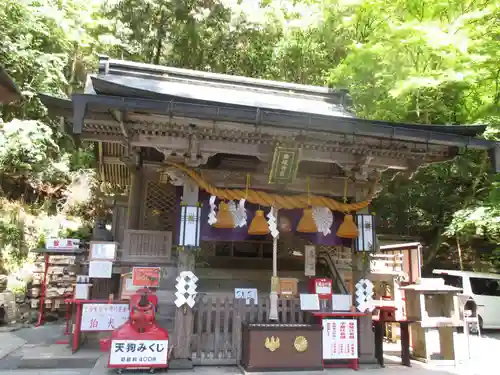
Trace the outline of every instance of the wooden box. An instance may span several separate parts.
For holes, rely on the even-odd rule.
[[[311,371],[323,369],[322,358],[322,325],[298,324],[278,324],[266,323],[264,324],[244,324],[242,334],[242,365],[248,372],[259,371],[294,370]]]
[[[298,296],[298,280],[294,278],[280,278],[279,281],[280,292],[279,293],[281,298],[297,298]]]

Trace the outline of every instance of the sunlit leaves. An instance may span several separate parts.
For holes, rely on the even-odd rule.
[[[65,154],[59,147],[55,141],[52,129],[48,126],[36,121],[30,121],[15,120],[0,125],[0,168],[1,174],[5,177],[27,181],[31,185],[36,189],[41,185],[49,182],[56,183],[64,182],[69,174],[69,155]]]
[[[102,53],[116,58],[224,73],[349,89],[358,116],[396,122],[447,124],[481,123],[490,125],[486,134],[489,139],[500,139],[500,5],[499,1],[445,0],[198,0],[177,1],[165,0],[39,0],[35,2],[8,0],[0,0],[0,34],[0,61],[19,85],[26,98],[23,105],[2,108],[2,117],[7,121],[13,118],[44,118],[45,113],[35,94],[41,91],[63,96],[81,88],[86,72],[95,68],[97,54]],[[453,162],[421,168],[412,181],[399,177],[390,183],[378,202],[377,212],[401,234],[410,228],[439,250],[447,235],[458,235],[464,238],[485,235],[486,241],[496,241],[496,236],[487,231],[484,223],[492,223],[498,212],[499,198],[493,192],[500,189],[487,174],[481,157],[469,153]],[[41,155],[54,151],[30,144]],[[20,160],[27,157],[23,151],[20,156],[11,148],[11,156]],[[29,166],[17,161],[17,168]]]

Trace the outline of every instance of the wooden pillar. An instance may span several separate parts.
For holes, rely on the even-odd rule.
[[[186,305],[176,309],[173,343],[173,352],[175,361],[171,362],[170,368],[183,369],[188,369],[193,367],[191,360],[191,337],[193,333],[193,310]],[[193,252],[189,251],[181,251],[178,256],[178,272],[189,271],[194,271],[195,265],[195,258]]]
[[[146,204],[143,200],[143,190],[146,186],[144,173],[142,165],[136,168],[134,167],[131,168],[131,180],[129,193],[128,208],[128,220],[127,229],[140,229],[140,223],[141,205]]]
[[[189,369],[193,367],[191,359],[191,338],[193,334],[193,330],[194,316],[193,311],[189,306],[185,305],[175,309],[175,322],[173,342],[174,345],[173,352],[175,360],[171,361],[169,367],[172,369]],[[184,182],[182,201],[188,205],[194,205],[198,204],[199,198],[199,190],[197,185],[187,177]],[[179,251],[178,256],[177,270],[178,274],[184,271],[191,271],[195,274],[195,256],[193,252],[189,250]],[[178,237],[175,242],[178,243]]]
[[[372,319],[371,315],[359,318],[359,351],[360,363],[376,363],[375,352],[375,337],[372,328]],[[366,278],[370,278],[369,268],[364,263],[363,254],[354,252],[352,256],[353,280],[354,286],[361,279]],[[366,192],[361,190],[356,192],[356,201],[360,201],[366,199]],[[368,207],[357,212],[359,213],[368,213]]]

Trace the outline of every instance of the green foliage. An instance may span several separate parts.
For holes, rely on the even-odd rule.
[[[218,0],[205,1],[129,0],[46,0],[30,1],[0,0],[0,53],[0,59],[26,96],[22,103],[0,109],[4,122],[17,118],[43,121],[39,122],[16,121],[2,126],[0,160],[3,188],[6,195],[13,197],[12,191],[26,191],[16,184],[55,194],[59,186],[62,192],[80,187],[96,183],[75,184],[75,171],[92,164],[92,149],[76,151],[71,140],[63,136],[54,124],[47,122],[45,111],[35,94],[44,91],[64,97],[83,87],[86,72],[95,68],[96,53],[105,53],[113,57],[201,70],[349,89],[358,115],[365,118],[404,122],[446,124],[480,123],[489,124],[485,137],[500,140],[500,6],[498,2],[466,0],[437,1],[431,0],[279,0],[252,1]],[[456,262],[457,243],[461,243],[472,268],[475,255],[497,267],[500,263],[498,224],[500,200],[497,178],[488,174],[488,164],[483,153],[465,152],[454,161],[420,168],[409,182],[406,175],[386,179],[386,189],[374,204],[386,230],[402,234],[414,234],[423,238],[428,246],[424,256],[430,267],[439,262]],[[6,224],[3,236],[8,243],[15,242],[16,225]],[[91,216],[92,210],[79,210],[80,215]],[[68,202],[80,201],[62,194]],[[485,254],[477,252],[478,248],[487,249]],[[54,206],[54,199],[43,207]]]
[[[23,95],[23,101],[9,106],[0,106],[0,187],[3,199],[0,208],[0,251],[4,269],[11,271],[25,260],[30,249],[35,248],[45,234],[57,234],[65,219],[55,215],[60,198],[67,199],[68,193],[67,185],[72,182],[77,171],[92,165],[93,158],[87,149],[76,150],[72,141],[60,131],[59,126],[48,121],[45,110],[37,96],[41,91],[62,97],[83,86],[88,61],[95,61],[93,53],[96,49],[97,40],[91,34],[100,23],[92,16],[99,8],[100,2],[77,0],[62,3],[55,0],[25,1],[0,0],[0,62],[19,87]]]
[[[16,119],[8,123],[0,124],[0,174],[5,178],[21,180],[25,181],[34,188],[42,188],[42,185],[49,183],[56,184],[65,180],[69,174],[69,170],[68,166],[70,157],[62,151],[56,142],[55,135],[52,129],[48,126],[40,122],[31,120],[25,121]]]

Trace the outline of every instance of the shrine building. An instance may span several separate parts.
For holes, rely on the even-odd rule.
[[[351,110],[348,91],[144,64],[100,57],[98,74],[90,74],[84,91],[67,99],[41,94],[40,98],[53,118],[62,119],[68,131],[77,140],[95,148],[99,180],[121,193],[110,205],[112,241],[117,242],[119,251],[110,280],[95,280],[91,298],[108,298],[109,293],[119,296],[121,276],[140,266],[160,266],[162,271],[160,286],[156,292],[160,301],[159,320],[176,335],[174,356],[192,359],[195,363],[235,364],[239,359],[241,333],[238,327],[229,328],[233,318],[225,318],[235,297],[235,290],[255,290],[263,304],[245,319],[260,323],[269,319],[268,302],[271,292],[278,294],[279,322],[293,323],[302,319],[300,308],[289,304],[291,315],[283,309],[284,303],[308,292],[311,275],[305,273],[306,249],[313,249],[313,276],[332,279],[335,293],[354,295],[356,283],[376,273],[393,275],[393,270],[366,268],[363,254],[378,255],[400,250],[389,247],[382,253],[376,240],[376,221],[370,213],[370,201],[380,191],[382,174],[411,173],[423,165],[451,160],[466,149],[478,149],[489,153],[495,171],[500,173],[500,149],[497,143],[476,137],[485,130],[480,126],[447,126],[403,124],[357,118]],[[197,301],[189,328],[183,327],[186,319],[175,305],[175,280],[181,270],[192,270],[197,277]],[[368,314],[359,323],[359,360],[369,362],[374,357],[371,318]],[[419,276],[421,257],[408,250],[399,269],[412,282]],[[196,207],[189,219],[196,221],[197,231],[188,243],[186,207]],[[201,306],[205,306],[210,301],[207,312],[219,324],[202,329]],[[182,329],[194,338],[186,343],[181,337]],[[267,217],[271,210],[275,219]]]

